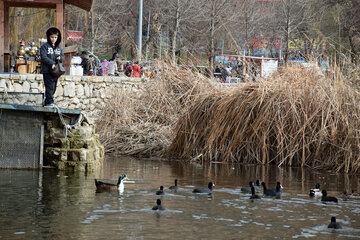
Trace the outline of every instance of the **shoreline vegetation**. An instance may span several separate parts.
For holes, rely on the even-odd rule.
[[[161,78],[157,76],[144,83],[136,94],[121,89],[117,97],[108,102],[97,123],[97,129],[106,152],[143,157],[164,157],[186,161],[217,162],[234,162],[246,164],[273,164],[279,166],[298,166],[321,170],[325,169],[335,172],[358,173],[360,168],[360,104],[360,93],[350,80],[334,80],[334,75],[328,77],[315,68],[306,68],[295,66],[282,68],[268,80],[244,83],[231,87],[217,82],[193,71],[165,64],[159,63],[158,68],[161,72]]]

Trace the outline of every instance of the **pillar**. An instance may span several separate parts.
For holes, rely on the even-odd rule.
[[[62,36],[61,43],[61,47],[64,47],[64,38],[65,40],[64,31],[64,3],[59,3],[61,4],[56,4],[56,26],[60,31]]]
[[[5,25],[4,27],[5,21],[5,5],[3,0],[0,0],[0,72],[3,72],[4,70],[4,56],[5,48],[4,50],[5,40],[4,42],[5,34]]]

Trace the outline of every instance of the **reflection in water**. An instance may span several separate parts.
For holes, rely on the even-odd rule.
[[[106,160],[103,168],[94,173],[87,173],[86,177],[82,173],[62,172],[46,169],[42,172],[11,170],[0,170],[0,239],[160,239],[183,239],[196,238],[229,239],[248,238],[252,239],[263,238],[293,238],[314,237],[318,239],[326,239],[330,237],[349,238],[360,236],[360,200],[352,199],[345,201],[340,198],[344,189],[359,191],[359,180],[357,176],[317,172],[295,168],[286,168],[251,166],[242,166],[234,164],[214,164],[202,165],[177,162],[142,160],[130,158],[114,158]],[[272,189],[279,180],[285,189],[280,199],[265,197],[255,201],[250,200],[250,194],[241,193],[240,188],[257,179],[262,179]],[[101,179],[115,183],[121,173],[125,173],[135,183],[127,183],[122,195],[117,191],[96,193],[94,178]],[[318,199],[310,199],[307,194],[310,188],[314,187],[317,182],[332,195],[339,197],[339,203],[323,203]],[[211,180],[215,186],[212,194],[192,194],[194,187],[206,187]],[[344,227],[333,232],[327,228],[332,216],[336,216],[338,222]],[[157,198],[161,199],[162,204],[166,209],[162,211],[152,211]],[[179,187],[177,191],[172,191],[167,188],[173,184],[176,177]],[[154,194],[162,184],[165,188],[163,197]]]

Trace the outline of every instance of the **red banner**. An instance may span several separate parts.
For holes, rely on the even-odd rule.
[[[253,47],[251,48],[256,49],[280,49],[281,47],[281,40],[280,38],[270,39],[265,38],[259,39],[254,38],[250,43]]]
[[[69,30],[67,33],[67,40],[69,41],[82,42],[83,40],[83,33],[80,31],[75,31]]]

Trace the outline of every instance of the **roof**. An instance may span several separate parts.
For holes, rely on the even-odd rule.
[[[64,0],[64,3],[70,4],[78,7],[87,11],[90,11],[91,9],[93,0]]]
[[[30,7],[34,8],[38,7],[43,8],[49,8],[47,7],[55,8],[57,3],[63,1],[64,3],[73,5],[87,11],[90,11],[92,6],[93,0],[15,0],[17,1],[11,0],[5,0],[6,4],[11,7]]]

